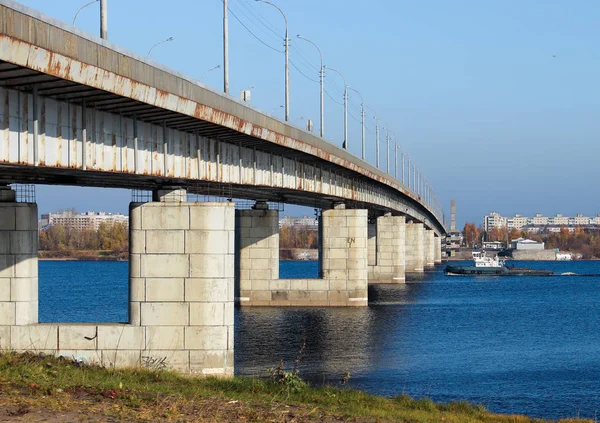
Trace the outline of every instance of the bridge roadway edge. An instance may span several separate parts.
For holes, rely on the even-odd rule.
[[[445,231],[442,223],[438,221],[432,210],[413,193],[397,181],[348,153],[310,134],[271,118],[263,113],[236,102],[233,98],[214,92],[201,84],[182,75],[173,72],[153,62],[63,24],[10,1],[2,0],[2,59],[8,62],[39,70],[46,74],[71,81],[77,78],[70,72],[76,69],[86,69],[85,73],[79,73],[80,83],[130,98],[137,98],[139,101],[219,125],[257,139],[311,155],[372,181],[391,190],[395,197],[406,199],[411,209],[412,217],[428,222],[439,234]],[[8,57],[17,44],[22,46],[20,54]],[[87,60],[78,64],[73,57],[73,52]],[[133,73],[128,77],[117,74],[114,70]],[[101,69],[92,65],[100,62],[107,69]],[[66,39],[70,42],[56,43],[54,39]],[[152,85],[142,83],[144,78],[152,81]],[[32,31],[26,29],[34,27],[45,30]],[[120,91],[123,87],[130,89],[128,93]],[[53,50],[43,51],[44,44]],[[30,58],[35,59],[35,67],[29,62]],[[197,98],[203,101],[193,101],[188,98]],[[15,29],[21,24],[21,31]],[[38,167],[37,172],[44,172]],[[151,103],[149,97],[155,98]],[[12,25],[8,24],[11,17]]]

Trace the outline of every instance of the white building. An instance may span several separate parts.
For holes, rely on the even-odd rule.
[[[70,228],[79,230],[88,229],[97,231],[102,223],[114,224],[115,223],[121,223],[128,226],[129,222],[128,216],[120,214],[116,214],[101,212],[89,212],[78,214],[72,211],[62,211],[64,212],[42,214],[41,219],[41,224],[44,226],[51,226],[60,225],[66,228]]]
[[[279,228],[286,226],[293,227],[316,229],[318,228],[318,220],[315,218],[307,216],[299,217],[295,217],[285,216],[279,220]]]
[[[535,216],[527,217],[520,214],[516,214],[512,217],[506,217],[501,215],[497,212],[492,212],[484,218],[484,228],[486,232],[495,227],[500,229],[505,227],[509,230],[513,229],[524,230],[533,233],[537,233],[546,230],[553,232],[559,232],[561,227],[568,227],[571,232],[574,231],[574,226],[586,226],[595,225],[600,227],[600,213],[594,217],[587,217],[580,213],[573,217],[564,216],[560,214],[550,217],[545,216],[540,213],[536,213]]]
[[[491,212],[490,214],[484,217],[484,230],[487,232],[495,227],[498,228],[507,227],[507,218],[502,216],[496,212]]]
[[[511,241],[511,248],[515,250],[529,250],[527,251],[536,250],[544,250],[545,246],[545,242],[539,242],[532,240],[521,238],[519,238]]]

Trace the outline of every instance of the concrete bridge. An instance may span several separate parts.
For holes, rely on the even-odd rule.
[[[242,306],[367,306],[367,283],[404,283],[406,273],[419,272],[441,261],[441,237],[445,232],[442,210],[431,189],[420,186],[416,192],[350,153],[153,62],[10,1],[0,0],[0,186],[0,247],[0,347],[81,356],[113,366],[149,365],[164,360],[172,368],[195,374],[233,374],[233,312],[235,300]],[[37,204],[17,201],[10,183],[32,183],[145,189],[153,192],[152,202],[130,204],[130,303],[128,323],[105,325],[38,324],[37,231]],[[312,206],[323,210],[320,219],[320,279],[279,279],[278,210],[268,210],[268,201]],[[249,199],[256,202],[251,210],[236,210],[233,202],[188,202],[187,193],[214,195],[232,199]]]

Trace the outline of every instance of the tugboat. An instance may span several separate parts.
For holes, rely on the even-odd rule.
[[[448,265],[445,269],[445,273],[449,275],[502,276],[550,276],[554,274],[552,271],[510,267],[507,266],[504,261],[497,256],[493,257],[488,257],[484,251],[473,251],[473,266],[464,266]]]

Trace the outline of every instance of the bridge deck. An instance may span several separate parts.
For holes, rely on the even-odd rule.
[[[3,116],[5,135],[0,141],[0,161],[10,170],[1,172],[5,179],[51,183],[150,188],[167,183],[184,185],[197,192],[217,191],[239,198],[261,198],[284,202],[323,207],[338,199],[355,202],[356,206],[383,211],[396,211],[425,222],[439,233],[444,233],[441,208],[434,198],[429,198],[430,204],[395,179],[349,153],[313,135],[278,120],[146,59],[7,0],[0,0],[0,87],[4,87]],[[81,139],[88,122],[82,118],[94,116],[88,140]],[[23,125],[28,126],[25,141],[15,143],[14,132],[23,134]],[[71,121],[64,127],[73,132],[71,136],[58,129],[62,120]],[[33,134],[34,121],[43,137]],[[49,129],[53,118],[56,126],[54,133]],[[92,152],[101,150],[101,162]],[[66,150],[74,154],[62,152],[61,145],[64,141]],[[97,128],[95,119],[99,119],[103,126]],[[39,118],[33,118],[34,108]],[[206,171],[200,170],[205,161]]]

